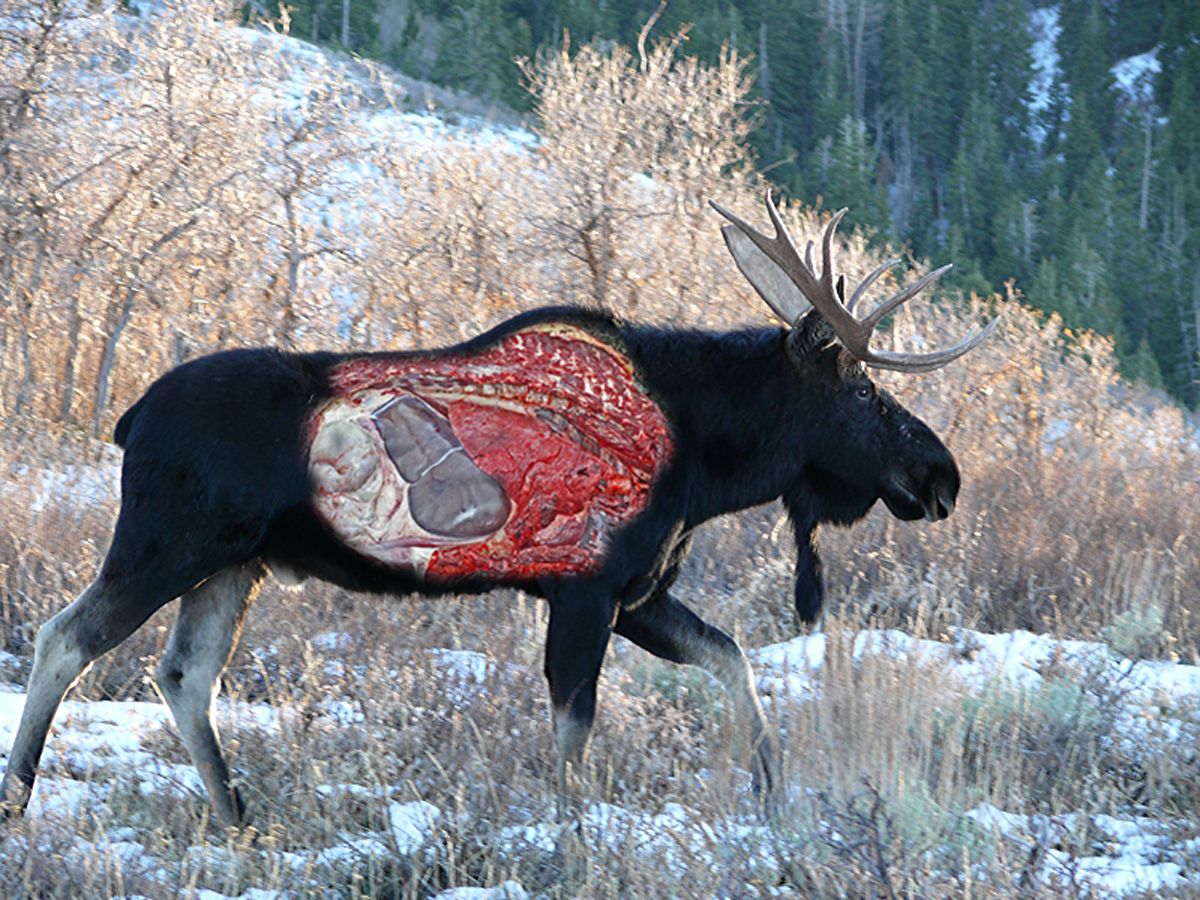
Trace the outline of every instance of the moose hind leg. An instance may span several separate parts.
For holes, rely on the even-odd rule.
[[[66,692],[96,658],[118,644],[139,627],[161,603],[158,598],[148,597],[102,574],[73,602],[49,620],[39,629],[35,644],[35,656],[21,719],[0,789],[0,811],[4,816],[19,815],[24,812],[31,794],[37,768],[53,718]]]
[[[730,635],[706,622],[669,594],[664,593],[642,605],[621,613],[614,626],[614,631],[656,656],[670,661],[697,666],[705,670],[720,682],[731,699],[738,719],[749,724],[755,785],[769,805],[774,802],[780,779],[780,769],[778,753],[755,686],[752,670],[742,649]]]
[[[236,789],[231,785],[228,767],[220,745],[213,718],[212,703],[219,689],[219,678],[229,661],[241,632],[246,613],[265,574],[262,565],[256,562],[220,571],[183,596],[178,616],[166,650],[156,669],[156,679],[163,697],[171,710],[189,753],[206,786],[212,804],[221,822],[230,826],[242,824],[245,818],[245,807]]]

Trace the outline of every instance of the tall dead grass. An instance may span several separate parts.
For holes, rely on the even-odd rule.
[[[183,890],[265,887],[403,896],[511,877],[554,895],[718,895],[736,885],[851,896],[1010,894],[1031,863],[963,822],[961,811],[982,801],[1033,813],[1128,808],[1195,813],[1194,758],[1131,760],[1116,753],[1100,687],[1077,673],[1061,680],[1085,686],[1073,720],[1058,698],[993,697],[976,707],[948,680],[904,662],[850,663],[847,637],[864,625],[897,625],[937,638],[952,624],[1108,639],[1133,629],[1139,654],[1198,661],[1200,477],[1196,433],[1181,411],[1119,381],[1110,342],[1072,333],[1011,297],[939,297],[896,315],[888,340],[923,349],[955,340],[969,323],[1000,313],[1003,324],[991,341],[947,369],[921,377],[882,377],[957,453],[965,485],[956,514],[939,525],[898,523],[878,509],[853,529],[821,535],[830,587],[830,658],[817,702],[776,699],[771,711],[786,727],[790,779],[812,789],[791,834],[768,847],[774,861],[768,882],[755,860],[732,857],[675,881],[631,852],[604,859],[497,850],[495,830],[546,813],[552,762],[540,673],[542,608],[514,594],[449,601],[355,599],[326,586],[264,591],[225,685],[226,692],[282,711],[276,732],[241,723],[228,732],[268,842],[265,858],[228,845],[238,867],[186,855],[185,846],[225,846],[201,797],[143,796],[131,774],[118,777],[106,809],[76,824],[89,841],[114,821],[133,822]],[[458,340],[518,310],[546,303],[593,302],[653,322],[729,328],[763,320],[759,304],[727,260],[708,198],[757,216],[762,194],[746,145],[748,75],[732,55],[711,69],[684,58],[673,41],[637,61],[623,48],[566,50],[526,65],[540,117],[532,149],[481,140],[467,132],[382,139],[387,85],[365,91],[339,67],[266,34],[233,38],[220,3],[166,2],[160,15],[137,21],[106,5],[0,3],[0,108],[0,632],[19,679],[37,625],[84,586],[102,557],[115,515],[115,494],[95,489],[92,471],[115,473],[115,453],[97,439],[157,374],[182,359],[227,346],[268,342],[296,348],[426,347]],[[745,775],[727,760],[736,739],[721,722],[722,696],[710,683],[616,648],[593,755],[596,795],[654,811],[670,800],[715,816],[746,809]],[[765,508],[704,527],[679,590],[687,601],[752,645],[791,636],[791,545],[780,509]],[[453,813],[430,863],[363,862],[354,877],[288,870],[278,853],[329,845],[380,821],[385,801],[317,790],[338,783],[387,787],[387,798],[426,799]],[[87,697],[153,697],[148,673],[173,614],[168,608],[90,672],[79,690]],[[0,886],[27,893],[164,892],[161,883],[95,858],[71,875],[31,864],[0,874]],[[428,649],[484,650],[493,665],[481,690],[456,704]],[[840,255],[851,279],[877,264],[862,234],[847,235]],[[816,234],[824,213],[786,207],[795,234]],[[333,700],[363,717],[353,728],[328,726]],[[351,636],[334,654],[312,641],[327,631]],[[33,830],[26,837],[64,852],[61,835]]]

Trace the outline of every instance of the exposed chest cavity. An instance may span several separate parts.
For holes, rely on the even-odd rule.
[[[669,460],[672,444],[668,420],[637,380],[631,363],[615,349],[576,325],[550,323],[522,328],[476,354],[354,359],[342,364],[331,373],[334,396],[315,411],[309,426],[309,469],[315,493],[313,506],[336,537],[358,553],[384,565],[410,570],[429,580],[448,581],[475,576],[529,580],[543,575],[588,574],[603,564],[612,533],[645,509],[655,477]]]

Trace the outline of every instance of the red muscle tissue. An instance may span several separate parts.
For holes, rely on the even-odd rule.
[[[612,531],[631,520],[646,506],[654,479],[670,457],[671,439],[667,418],[637,382],[631,364],[615,349],[578,326],[549,322],[513,332],[478,353],[356,359],[342,364],[331,373],[335,396],[315,412],[310,427],[309,466],[315,489],[314,505],[334,534],[356,552],[387,565],[411,569],[429,580],[450,581],[475,575],[519,579],[590,572],[602,563]]]

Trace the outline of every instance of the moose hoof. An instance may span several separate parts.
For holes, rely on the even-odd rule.
[[[14,820],[23,817],[27,805],[31,794],[31,788],[22,784],[5,783],[0,789],[0,821]]]

